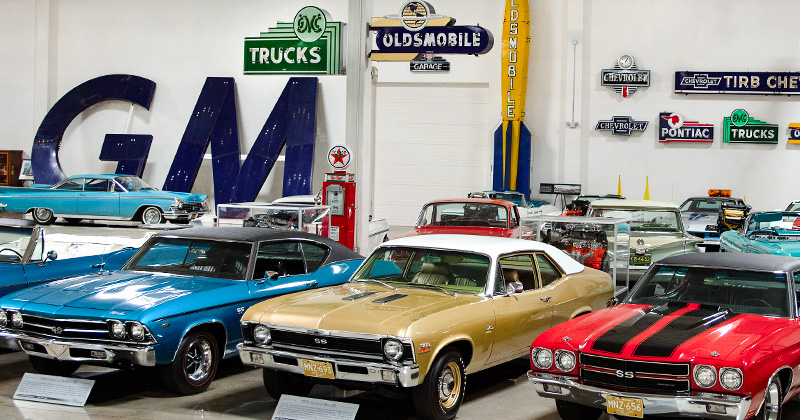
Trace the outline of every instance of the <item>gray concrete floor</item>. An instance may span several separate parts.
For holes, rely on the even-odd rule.
[[[278,402],[268,396],[263,386],[260,370],[245,367],[236,359],[230,359],[222,362],[216,377],[208,391],[195,396],[175,396],[164,389],[154,371],[124,371],[84,365],[75,373],[76,377],[96,380],[85,407],[71,407],[15,400],[13,396],[25,371],[35,373],[23,352],[0,351],[0,420],[29,419],[61,420],[112,419],[271,419]],[[467,376],[467,395],[457,418],[463,420],[507,419],[512,420],[559,420],[553,400],[538,397],[527,379],[528,362],[524,358],[493,368]],[[411,400],[386,398],[373,392],[342,391],[330,386],[317,385],[309,397],[358,404],[357,419],[407,420],[416,418]],[[69,225],[58,223],[47,228],[49,232],[68,233],[79,235],[101,235],[112,241],[114,237],[139,238],[149,234],[149,230],[137,228],[135,222],[103,223],[94,222]],[[792,401],[785,406],[784,420],[800,420],[800,402]],[[411,227],[398,226],[390,228],[390,239],[409,231]],[[609,420],[614,418],[603,414],[601,420]]]

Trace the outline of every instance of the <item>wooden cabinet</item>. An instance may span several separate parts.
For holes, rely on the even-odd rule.
[[[22,151],[10,150],[0,150],[0,186],[22,186],[23,182],[19,180],[22,162]]]

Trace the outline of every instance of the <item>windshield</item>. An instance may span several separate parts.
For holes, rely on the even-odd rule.
[[[155,190],[156,188],[150,186],[145,182],[139,178],[135,176],[119,176],[114,179],[124,188],[130,192],[145,190]]]
[[[800,239],[800,213],[794,212],[790,213],[782,212],[758,212],[751,215],[748,220],[747,229],[747,235],[752,237],[755,236],[772,237],[778,239]]]
[[[629,218],[630,231],[635,232],[670,233],[678,233],[682,232],[679,213],[673,210],[649,210],[609,209],[595,208],[590,211],[589,216],[594,217],[617,218]],[[604,225],[604,230],[613,230],[613,225]]]
[[[453,292],[476,293],[482,293],[485,289],[489,271],[490,261],[487,256],[473,253],[419,248],[397,247],[381,247],[373,252],[368,259],[360,268],[351,281],[361,281],[378,280],[394,287],[403,286],[422,286],[429,285],[438,286]]]
[[[252,248],[252,243],[219,241],[203,239],[165,238],[161,237],[148,241],[136,255],[123,269],[193,276],[208,277],[238,280],[244,280],[246,275]]]
[[[0,263],[17,263],[21,261],[25,253],[32,235],[32,228],[19,228],[2,226],[0,229]],[[37,243],[37,248],[32,257],[38,259],[41,253],[41,248],[40,243]]]
[[[433,203],[429,204],[423,208],[418,222],[418,226],[453,226],[488,227],[509,228],[507,207],[490,203],[458,202],[447,202],[445,203]]]
[[[638,281],[631,295],[627,298],[626,303],[651,305],[661,305],[667,303],[693,303],[706,304],[728,309],[733,312],[786,317],[790,316],[789,307],[789,295],[786,275],[782,273],[762,272],[716,268],[694,267],[676,267],[666,266],[657,268]]]
[[[737,204],[738,200],[734,199],[718,198],[713,198],[710,197],[706,198],[692,198],[685,201],[680,207],[680,212],[695,212],[718,213],[723,203],[732,204]]]

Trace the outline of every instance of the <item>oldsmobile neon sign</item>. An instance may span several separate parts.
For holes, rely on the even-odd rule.
[[[796,72],[717,72],[695,71],[676,71],[674,83],[676,93],[697,94],[726,94],[795,95],[800,94],[800,73]]]

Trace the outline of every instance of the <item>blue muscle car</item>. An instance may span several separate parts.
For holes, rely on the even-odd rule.
[[[800,212],[774,211],[751,212],[740,229],[724,231],[720,236],[721,251],[736,252],[759,253],[800,257]]]
[[[51,224],[59,216],[72,223],[85,219],[133,220],[148,224],[162,223],[165,219],[175,223],[185,223],[207,212],[206,195],[178,192],[162,191],[150,186],[136,176],[107,174],[103,175],[80,175],[69,177],[54,185],[33,184],[30,188],[14,187],[0,187],[0,207],[4,207],[6,211],[30,213],[36,222],[42,224]]]
[[[47,374],[70,375],[82,363],[118,367],[141,366],[158,366],[166,389],[179,394],[192,394],[204,391],[213,379],[220,359],[237,356],[236,345],[243,341],[239,322],[242,314],[249,306],[270,297],[311,288],[345,283],[364,258],[338,243],[324,237],[303,232],[244,227],[200,227],[163,232],[151,237],[119,271],[65,279],[26,289],[0,298],[0,345],[9,348],[21,348],[28,354],[35,371]]]
[[[125,249],[100,255],[93,255],[57,260],[57,253],[52,250],[45,251],[47,247],[44,230],[38,227],[19,225],[8,225],[2,224],[0,228],[0,295],[4,295],[15,291],[57,279],[84,274],[94,273],[104,270],[114,270],[120,268],[134,253],[136,249]],[[20,220],[20,223],[26,222],[32,224],[30,221]]]

